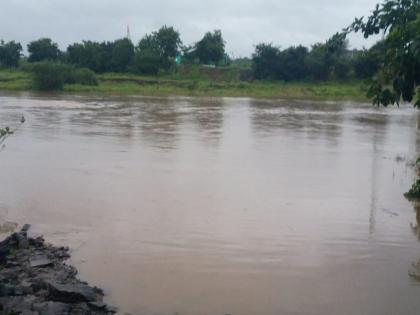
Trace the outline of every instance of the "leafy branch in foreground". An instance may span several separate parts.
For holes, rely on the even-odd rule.
[[[14,130],[13,131],[10,127],[0,128],[0,146],[2,145],[7,138],[7,137],[11,135],[19,129],[21,125],[25,122],[25,118],[23,115],[20,120],[20,125]],[[2,148],[4,147],[0,147],[0,151]]]
[[[6,127],[2,129],[0,127],[0,145],[2,144],[9,135],[13,134],[13,130],[12,132],[9,127]]]
[[[373,100],[373,104],[386,106],[395,104],[399,105],[401,100],[409,102],[415,101],[414,106],[420,109],[420,0],[386,0],[384,4],[378,5],[365,22],[364,18],[356,18],[354,22],[349,27],[344,30],[346,34],[353,32],[361,32],[365,38],[382,33],[385,37],[384,42],[385,46],[384,57],[384,62],[382,68],[377,75],[373,78],[368,94]]]
[[[420,179],[417,179],[415,183],[412,186],[410,190],[406,193],[403,195],[408,199],[416,199],[420,198]]]

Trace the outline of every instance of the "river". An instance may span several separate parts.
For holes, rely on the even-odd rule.
[[[3,92],[0,96],[0,126],[16,126],[22,114],[27,120],[18,131],[6,141],[6,146],[0,153],[0,220],[32,224],[32,233],[43,233],[46,239],[58,245],[69,245],[72,250],[72,263],[79,269],[81,278],[105,289],[108,303],[119,306],[121,314],[200,315],[367,314],[374,315],[393,314],[418,315],[420,311],[420,283],[409,277],[408,270],[420,257],[420,242],[409,224],[417,225],[415,208],[403,196],[414,180],[414,171],[410,164],[420,152],[420,114],[408,105],[387,109],[359,103],[209,98],[49,95]]]

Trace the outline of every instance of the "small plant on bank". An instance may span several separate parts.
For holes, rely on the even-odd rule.
[[[13,134],[13,130],[12,132],[9,127],[4,127],[6,128],[0,128],[0,144],[2,144],[7,137],[8,136],[12,134]]]
[[[25,122],[25,118],[23,115],[20,120],[20,125],[16,128],[13,130],[9,127],[0,128],[0,152],[4,147],[4,145],[3,144],[7,138],[7,137],[11,135],[20,128],[20,126]]]
[[[94,72],[86,68],[77,68],[73,69],[73,75],[74,83],[84,85],[94,86],[98,85],[98,81]]]
[[[403,195],[408,199],[420,199],[420,179],[417,179],[415,183],[413,185],[411,189],[406,193]]]
[[[405,197],[410,200],[416,199],[420,199],[420,179],[419,177],[408,192],[404,194]],[[420,157],[419,157],[416,162],[415,167],[417,168],[417,172],[419,175],[420,171]]]
[[[98,83],[95,74],[91,70],[84,68],[78,68],[65,64],[50,62],[40,62],[30,66],[28,70],[33,74],[33,85],[35,89],[45,91],[62,90],[65,84],[97,85]]]
[[[65,70],[62,65],[54,63],[48,62],[41,62],[31,66],[31,71],[33,75],[33,84],[35,89],[43,91],[58,90],[62,90],[64,85],[65,75]]]

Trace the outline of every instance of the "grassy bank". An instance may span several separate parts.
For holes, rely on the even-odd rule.
[[[266,98],[285,98],[333,100],[338,100],[342,99],[362,101],[366,100],[365,91],[362,83],[358,81],[340,82],[295,82],[291,83],[279,82],[263,82],[259,81],[245,82],[229,78],[211,78],[203,76],[182,75],[178,74],[155,77],[147,76],[140,76],[129,74],[109,74],[98,75],[99,82],[98,86],[88,86],[73,84],[64,86],[64,92],[106,94],[134,94],[156,96],[178,95],[191,96],[245,97]],[[31,77],[29,73],[17,70],[0,70],[0,90],[28,91],[33,89]]]

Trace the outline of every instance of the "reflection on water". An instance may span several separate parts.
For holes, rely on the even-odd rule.
[[[0,218],[12,222],[31,223],[35,232],[43,232],[48,240],[74,248],[72,258],[84,278],[107,289],[109,302],[132,314],[351,314],[418,314],[420,286],[406,275],[408,267],[419,258],[419,211],[411,230],[408,226],[413,219],[412,205],[402,197],[414,179],[413,169],[395,157],[414,158],[419,153],[419,114],[408,106],[397,109],[378,109],[366,104],[246,99],[43,96],[18,94],[0,97],[0,125],[7,125],[25,115],[27,122],[7,143],[7,149],[0,154]]]

